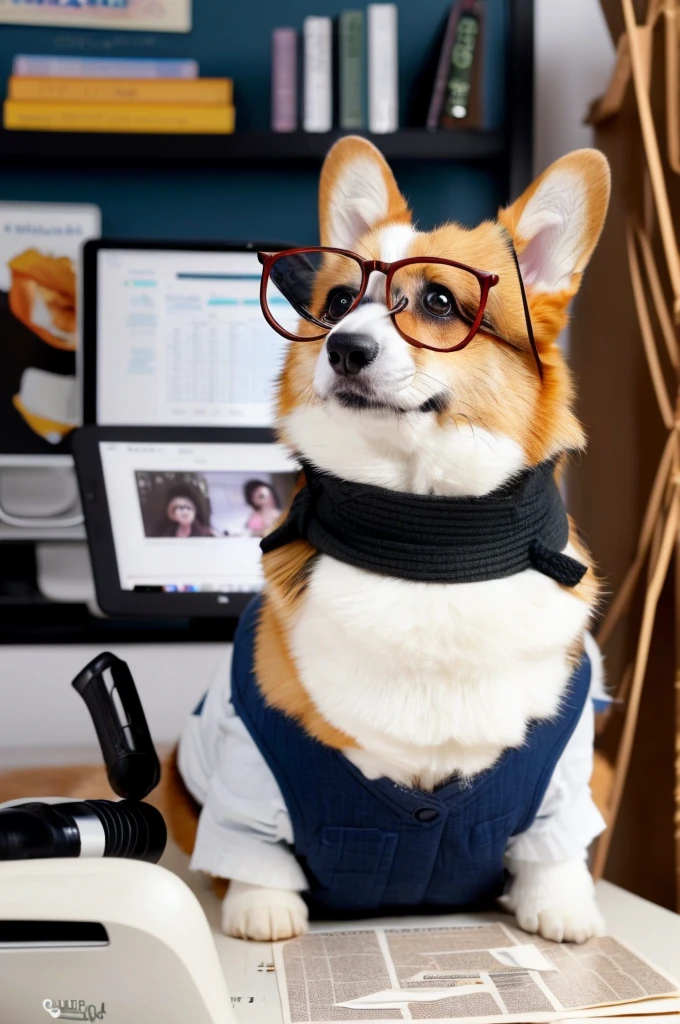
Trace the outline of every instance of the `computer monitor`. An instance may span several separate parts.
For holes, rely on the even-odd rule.
[[[263,583],[260,540],[290,503],[299,467],[273,439],[271,431],[259,429],[149,428],[87,426],[76,432],[73,447],[99,605],[108,614],[184,617],[238,615]]]
[[[275,381],[285,352],[285,342],[266,323],[259,305],[261,270],[256,251],[282,249],[277,243],[248,243],[225,245],[115,241],[103,240],[86,244],[84,258],[84,322],[83,369],[85,422],[109,425],[268,427],[272,425]]]

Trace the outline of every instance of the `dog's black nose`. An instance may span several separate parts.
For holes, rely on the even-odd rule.
[[[379,344],[373,339],[367,336],[347,333],[334,333],[329,338],[326,345],[329,361],[335,373],[341,376],[357,375],[377,357],[379,350]]]

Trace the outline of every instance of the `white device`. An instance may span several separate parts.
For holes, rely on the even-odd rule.
[[[37,1024],[41,1021],[102,1021],[106,1024],[234,1024],[234,1013],[210,927],[196,897],[182,880],[162,867],[138,861],[119,859],[87,860],[83,859],[0,862],[0,1018],[4,1024]]]

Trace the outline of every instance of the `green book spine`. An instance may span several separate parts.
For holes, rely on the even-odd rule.
[[[364,110],[364,16],[361,10],[346,10],[339,15],[339,60],[340,82],[340,127],[344,129],[360,129],[365,127]]]
[[[478,69],[481,20],[477,13],[469,10],[461,14],[458,25],[451,57],[451,62],[442,115],[444,120],[451,119],[454,123],[468,118],[470,114],[474,80],[474,74]]]

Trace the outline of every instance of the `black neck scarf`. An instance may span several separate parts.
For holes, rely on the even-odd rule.
[[[554,477],[555,462],[548,461],[522,473],[486,497],[449,497],[404,493],[370,485],[343,480],[303,462],[307,485],[296,495],[286,520],[260,543],[264,554],[295,540],[305,539],[317,550],[347,564],[384,575],[414,581],[445,583],[479,582],[502,578],[533,568],[566,587],[576,587],[587,570],[583,564],[561,552],[568,542],[569,527],[565,508]]]

